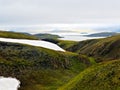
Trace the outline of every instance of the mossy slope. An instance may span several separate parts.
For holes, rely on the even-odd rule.
[[[29,39],[34,40],[39,39],[37,37],[30,35],[26,35],[28,34],[14,32],[6,31],[0,31],[0,38],[8,38],[21,39]]]
[[[120,50],[120,35],[115,35],[117,36],[114,36],[102,39],[96,39],[83,41],[76,43],[72,46],[67,49],[67,50],[78,53],[83,54],[90,56],[92,56],[96,58],[97,58],[98,63],[99,62],[102,61],[119,59],[120,57],[120,52],[119,54]]]
[[[114,61],[110,61],[103,63],[98,64],[91,67],[85,70],[79,74],[79,75],[74,78],[69,82],[63,86],[58,89],[59,90],[120,90],[120,72],[119,74],[120,70],[120,60],[116,60]]]
[[[10,76],[18,78],[21,82],[21,86],[20,90],[56,90],[57,87],[64,84],[65,83],[80,72],[82,71],[90,65],[89,59],[86,57],[85,56],[69,52],[60,52],[43,48],[30,46],[29,45],[25,45],[14,43],[0,42],[0,76],[3,76],[10,77]]]

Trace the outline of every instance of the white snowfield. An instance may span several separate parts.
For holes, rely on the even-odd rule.
[[[21,39],[16,39],[4,38],[0,38],[0,41],[7,42],[17,43],[26,44],[34,46],[44,47],[45,48],[54,50],[59,51],[65,52],[65,50],[64,50],[57,45],[46,41],[37,40],[33,40]],[[0,80],[0,90],[17,90],[20,84],[20,83],[17,79],[13,78],[9,78],[1,77]]]
[[[37,46],[45,48],[54,50],[59,51],[65,52],[65,50],[61,48],[57,45],[53,43],[45,41],[39,40],[32,40],[22,39],[18,39],[4,38],[0,38],[0,41],[7,42],[18,43],[32,45],[33,46]]]
[[[8,77],[10,78],[0,77],[0,90],[18,90],[19,86],[20,88],[20,83],[17,79],[13,78]]]

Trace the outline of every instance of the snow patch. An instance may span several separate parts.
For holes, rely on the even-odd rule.
[[[20,86],[20,81],[19,81],[15,78],[7,77],[9,78],[1,77],[0,78],[0,90],[18,90],[18,89]]]
[[[61,48],[57,45],[50,42],[39,40],[34,40],[20,39],[16,39],[4,38],[0,38],[0,41],[7,42],[17,43],[26,44],[34,46],[37,46],[45,48],[54,50],[59,51],[65,52],[65,50]]]

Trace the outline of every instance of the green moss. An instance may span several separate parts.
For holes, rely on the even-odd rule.
[[[91,57],[89,57],[90,62],[92,65],[96,64],[95,58]]]

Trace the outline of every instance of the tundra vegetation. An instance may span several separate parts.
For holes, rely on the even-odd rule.
[[[120,90],[120,52],[120,35],[117,35],[113,36],[101,39],[96,39],[88,40],[77,42],[71,41],[67,41],[55,39],[45,39],[43,40],[49,41],[55,43],[66,50],[66,52],[64,52],[56,51],[40,47],[37,47],[23,44],[13,43],[4,42],[0,42],[0,76],[11,77],[16,77],[21,82],[21,86],[18,90]],[[12,33],[12,32],[8,34],[9,38],[13,38]],[[27,35],[30,37],[24,39],[29,39],[34,37]],[[14,36],[15,39],[19,36]],[[0,36],[4,38],[6,37],[4,36]]]

